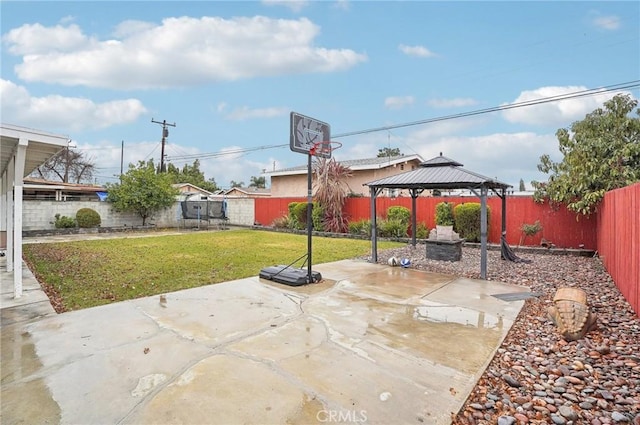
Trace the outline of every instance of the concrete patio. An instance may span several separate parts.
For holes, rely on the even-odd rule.
[[[449,424],[451,412],[457,412],[501,343],[524,301],[502,301],[492,295],[526,292],[527,288],[494,282],[467,279],[351,260],[313,266],[324,275],[321,283],[292,288],[255,277],[56,315],[32,274],[24,267],[24,297],[13,300],[11,274],[0,264],[2,283],[2,358],[1,423],[126,424],[226,424],[390,423]]]

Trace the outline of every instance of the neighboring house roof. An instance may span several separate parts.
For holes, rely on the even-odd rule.
[[[413,189],[438,189],[477,188],[483,186],[490,188],[504,188],[511,187],[511,185],[499,181],[465,169],[461,163],[440,155],[440,156],[421,163],[419,168],[392,176],[370,182],[364,184],[364,186],[386,188]]]
[[[184,189],[192,189],[198,192],[208,195],[213,195],[213,193],[204,189],[201,188],[193,184],[189,183],[177,183],[179,184],[174,184],[172,185],[173,187],[178,189],[182,192],[184,192],[183,188]]]
[[[371,170],[380,169],[415,160],[422,162],[424,161],[420,155],[414,154],[412,155],[404,155],[392,157],[380,157],[338,161],[342,166],[349,167],[352,171],[365,170]],[[267,172],[265,174],[272,176],[282,176],[302,174],[306,174],[308,169],[307,165],[298,166]]]
[[[48,190],[60,190],[78,192],[98,192],[107,191],[104,187],[99,185],[70,183],[34,178],[30,177],[24,178],[25,188]]]
[[[263,196],[268,195],[270,194],[270,190],[265,188],[247,187],[248,188],[239,187],[235,187],[224,191],[225,196],[226,195],[231,193],[235,191],[241,192],[247,195],[254,195]]]

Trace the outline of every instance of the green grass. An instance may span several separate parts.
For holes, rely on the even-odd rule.
[[[224,232],[212,232],[154,237],[112,239],[46,244],[28,244],[24,246],[24,257],[59,312],[84,308],[252,276],[257,276],[261,268],[278,264],[289,264],[307,252],[307,236],[250,230],[235,230]],[[370,253],[370,241],[338,238],[313,237],[313,264],[317,264],[362,256]],[[404,244],[380,241],[378,245],[380,249],[402,246]]]

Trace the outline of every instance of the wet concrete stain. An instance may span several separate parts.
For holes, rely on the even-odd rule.
[[[61,409],[54,399],[43,377],[39,376],[43,366],[36,352],[35,345],[29,332],[19,325],[3,326],[1,340],[2,375],[0,397],[1,402],[0,415],[0,423],[7,425],[12,424],[59,424],[61,419]]]
[[[502,320],[483,312],[457,306],[435,305],[430,306],[385,302],[348,293],[335,293],[328,297],[315,299],[304,305],[307,312],[314,317],[320,318],[328,327],[329,339],[363,356],[369,357],[358,343],[368,339],[418,357],[424,357],[434,362],[471,373],[482,365],[501,337]]]

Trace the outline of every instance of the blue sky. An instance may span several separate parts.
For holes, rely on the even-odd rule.
[[[250,178],[270,170],[306,164],[306,155],[289,151],[289,113],[293,111],[330,123],[332,136],[458,114],[634,81],[636,87],[573,99],[333,139],[344,144],[334,155],[339,160],[375,157],[381,147],[399,148],[405,154],[420,154],[425,160],[442,153],[477,172],[517,186],[519,181],[547,180],[536,168],[542,153],[560,159],[555,131],[581,119],[619,91],[640,97],[640,2],[562,2],[272,1],[255,2],[179,1],[112,2],[108,1],[62,2],[1,1],[2,58],[0,88],[2,122],[64,134],[97,163],[97,182],[116,182],[124,140],[124,165],[151,158],[160,162],[161,127],[150,120],[173,122],[167,141],[166,160],[180,167],[198,157],[207,178],[213,177],[220,187],[228,187],[231,181],[250,183]],[[285,144],[281,148],[250,149]]]

